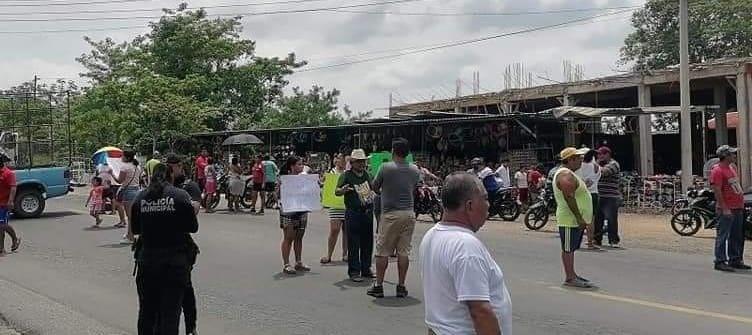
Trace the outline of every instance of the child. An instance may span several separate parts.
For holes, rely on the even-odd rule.
[[[103,207],[103,195],[105,188],[102,183],[102,178],[98,177],[94,177],[92,180],[92,188],[86,203],[86,206],[89,207],[90,215],[95,219],[95,223],[94,228],[99,228],[102,221],[100,217]]]

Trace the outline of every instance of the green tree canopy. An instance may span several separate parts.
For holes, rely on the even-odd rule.
[[[752,0],[715,0],[713,1],[690,1],[689,14],[689,44],[690,62],[701,62],[726,57],[745,57],[752,56]],[[644,8],[633,13],[632,26],[636,29],[625,40],[625,44],[622,48],[620,62],[624,64],[633,64],[634,69],[639,71],[662,68],[679,63],[679,0],[648,0]]]

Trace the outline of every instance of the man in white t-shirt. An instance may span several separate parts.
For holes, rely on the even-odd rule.
[[[502,187],[507,188],[511,186],[510,173],[510,171],[508,165],[508,159],[503,159],[500,164],[498,168],[496,169],[495,173],[500,180],[500,183]]]
[[[518,190],[519,201],[523,204],[527,204],[529,199],[528,176],[525,166],[520,165],[517,172],[514,174],[515,184]]]
[[[429,329],[429,334],[445,335],[466,334],[493,334],[512,335],[512,307],[510,298],[501,269],[475,234],[485,223],[489,206],[487,194],[484,187],[475,176],[465,173],[455,173],[446,178],[442,194],[442,198],[445,211],[443,221],[437,224],[426,233],[420,246],[419,256],[425,301],[425,321]]]

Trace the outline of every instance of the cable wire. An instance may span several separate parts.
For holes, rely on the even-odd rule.
[[[414,50],[416,48],[406,48],[402,50],[413,50],[401,53],[377,57],[368,58],[360,60],[346,62],[299,70],[295,73],[315,71],[377,61],[381,60],[398,58],[410,55],[428,52],[448,48],[478,43],[490,40],[546,30],[562,27],[582,22],[586,22],[597,18],[611,16],[631,11],[633,9],[628,9],[611,13],[601,14],[567,21],[555,24],[524,29],[512,32],[493,35],[474,39],[438,44],[430,47]]]
[[[158,8],[139,9],[137,8],[131,9],[117,9],[95,10],[82,10],[60,11],[19,12],[4,12],[0,13],[0,16],[27,15],[57,15],[80,14],[96,14],[119,13],[149,12],[162,11],[164,7]],[[188,7],[185,9],[215,9],[241,7],[249,7],[273,5],[298,4],[303,3],[319,2],[332,1],[330,0],[287,0],[283,1],[261,2],[236,4],[221,4],[208,6]],[[0,7],[8,6],[0,3]],[[141,1],[151,1],[149,0],[138,0]]]

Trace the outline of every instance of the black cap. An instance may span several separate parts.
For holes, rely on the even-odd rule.
[[[177,164],[182,163],[183,159],[182,156],[179,155],[174,153],[170,153],[166,155],[166,157],[165,162],[169,164]]]

